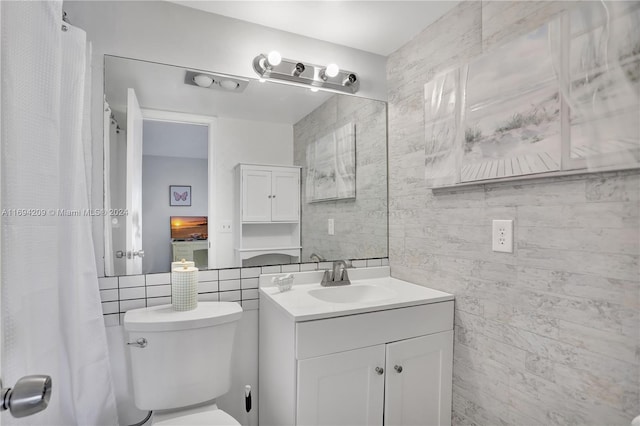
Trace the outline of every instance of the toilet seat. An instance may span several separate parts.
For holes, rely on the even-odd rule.
[[[195,409],[183,411],[175,411],[169,414],[164,414],[154,415],[154,420],[152,424],[155,426],[202,426],[206,425],[215,426],[240,426],[241,424],[229,414],[213,405],[213,406],[202,407]]]

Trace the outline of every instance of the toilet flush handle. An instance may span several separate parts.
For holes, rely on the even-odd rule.
[[[127,345],[130,345],[135,346],[140,348],[144,348],[147,346],[148,342],[145,337],[140,337],[142,338],[138,338],[135,342],[128,342]]]

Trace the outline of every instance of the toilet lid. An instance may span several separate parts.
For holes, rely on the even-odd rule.
[[[238,426],[241,424],[227,413],[219,409],[203,411],[164,419],[153,423],[153,425],[164,426],[194,426],[199,425],[222,426]]]

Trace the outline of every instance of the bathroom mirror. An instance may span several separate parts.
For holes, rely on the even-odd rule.
[[[307,262],[316,260],[361,259],[388,256],[386,103],[354,96],[326,92],[221,74],[215,72],[105,55],[104,177],[105,207],[112,214],[105,217],[105,276],[169,272],[171,263],[185,239],[195,262],[205,269]],[[299,258],[275,254],[246,259],[239,264],[236,256],[237,240],[234,217],[238,194],[234,179],[234,169],[238,163],[300,167],[300,252]],[[339,154],[327,155],[323,147],[344,128],[350,129],[349,138],[355,152],[353,192],[347,198],[331,197],[318,199],[311,194],[322,191],[326,182],[317,182],[322,173],[315,170]],[[185,233],[184,223],[190,224]]]

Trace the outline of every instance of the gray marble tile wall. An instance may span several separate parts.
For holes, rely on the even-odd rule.
[[[240,303],[244,310],[253,310],[258,309],[259,302],[258,279],[260,274],[284,273],[328,269],[332,267],[332,262],[314,262],[308,263],[222,269],[216,270],[203,270],[198,272],[198,301],[235,301]],[[171,273],[158,273],[154,274],[98,278],[104,320],[106,326],[117,326],[122,324],[123,316],[128,310],[171,303]],[[349,261],[350,267],[357,268],[381,266],[388,266],[388,258],[353,259]]]
[[[463,2],[389,57],[387,69],[389,93],[389,159],[390,261],[392,276],[456,294],[453,401],[453,425],[627,425],[640,411],[640,176],[638,171],[592,174],[509,183],[479,185],[462,189],[431,191],[424,184],[423,85],[437,73],[487,51],[511,37],[525,33],[572,4],[567,2],[473,2]],[[491,219],[514,219],[514,254],[491,252]]]
[[[294,125],[294,164],[302,167],[302,221],[301,225],[302,259],[307,261],[312,253],[317,253],[327,259],[338,259],[348,257],[387,257],[387,195],[386,104],[383,102],[343,95],[335,95],[311,113]],[[354,122],[356,130],[356,198],[342,200],[308,203],[306,199],[306,154],[307,146],[349,122]],[[328,235],[327,226],[329,217],[335,220],[335,235]]]

